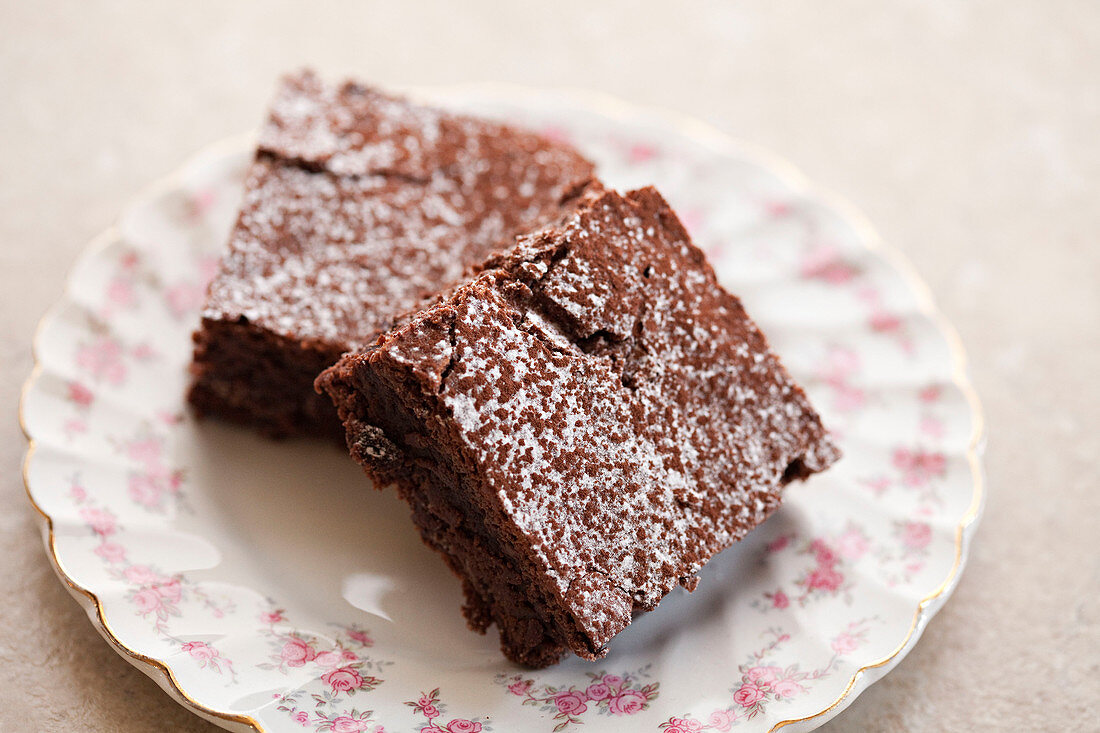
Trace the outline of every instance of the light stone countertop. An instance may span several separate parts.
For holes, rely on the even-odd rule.
[[[103,642],[49,568],[19,474],[25,445],[16,418],[19,389],[31,367],[30,342],[38,317],[59,297],[66,272],[85,243],[112,222],[126,201],[205,144],[257,125],[277,74],[307,62],[329,76],[352,74],[386,85],[429,85],[488,80],[590,88],[699,117],[735,136],[775,151],[862,209],[884,237],[911,259],[962,336],[988,420],[988,505],[960,586],[910,656],[824,729],[839,731],[1095,730],[1100,714],[1100,216],[1100,4],[1085,2],[794,2],[767,0],[680,3],[620,2],[490,3],[14,2],[0,1],[0,380],[0,580],[0,731],[214,731],[175,703]]]

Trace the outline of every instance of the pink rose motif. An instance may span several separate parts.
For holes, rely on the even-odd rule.
[[[301,725],[306,726],[309,724],[309,715],[304,711],[299,711],[294,715],[293,719]]]
[[[373,640],[364,632],[359,630],[350,630],[348,633],[348,637],[363,646],[370,646],[373,644]]]
[[[843,575],[831,567],[818,567],[809,576],[807,580],[807,584],[810,589],[816,589],[831,592],[837,591],[843,582]]]
[[[149,567],[145,565],[132,565],[123,570],[123,575],[127,581],[134,584],[143,585],[154,583],[160,580],[160,576]]]
[[[524,696],[532,684],[532,680],[521,681],[516,681],[507,686],[510,693],[517,696]]]
[[[925,472],[928,477],[944,475],[946,465],[946,460],[943,454],[938,452],[925,452],[920,455],[918,463],[919,468]]]
[[[838,411],[845,412],[849,412],[860,409],[864,404],[866,397],[863,391],[849,385],[844,384],[835,386],[835,406]]]
[[[782,671],[778,666],[757,666],[748,670],[745,675],[749,682],[751,682],[760,687],[769,687],[771,683],[778,679]]]
[[[104,560],[109,563],[115,563],[124,562],[126,555],[126,550],[120,545],[113,542],[104,542],[95,548],[94,552]]]
[[[691,733],[702,730],[702,723],[696,719],[690,718],[680,718],[674,717],[669,719],[669,727],[665,729],[666,733],[670,730],[676,731],[680,731],[684,733]]]
[[[890,480],[885,477],[876,477],[867,479],[863,482],[871,491],[874,495],[879,496],[883,494],[890,486]]]
[[[157,418],[167,425],[176,425],[182,423],[183,417],[180,413],[167,410],[157,410]]]
[[[440,716],[440,710],[432,703],[427,703],[420,707],[422,714],[430,720]]]
[[[117,530],[115,516],[106,510],[91,508],[85,508],[80,511],[81,518],[87,523],[94,533],[104,537],[111,535]]]
[[[734,694],[734,701],[743,707],[751,707],[762,699],[765,695],[765,691],[756,685],[746,682]]]
[[[80,347],[77,351],[75,360],[78,367],[88,373],[96,380],[102,380],[114,385],[120,385],[126,378],[126,368],[122,361],[123,351],[121,345],[115,340],[107,336],[100,336],[92,343]]]
[[[333,670],[323,675],[322,680],[331,687],[333,692],[337,693],[360,689],[364,685],[364,681],[361,675],[355,670],[348,667],[344,667],[339,669]]]
[[[136,503],[148,509],[155,509],[160,504],[162,488],[153,478],[146,474],[132,474],[128,482],[128,492],[131,499]]]
[[[788,201],[776,199],[769,199],[762,202],[762,206],[767,215],[774,218],[779,218],[787,215],[792,210],[792,204]]]
[[[161,597],[153,588],[146,588],[136,593],[132,599],[139,613],[143,615],[156,611],[161,607]]]
[[[793,680],[789,679],[783,679],[773,683],[772,688],[773,692],[780,698],[790,698],[805,691],[805,688]]]
[[[260,614],[260,618],[264,623],[271,624],[279,623],[285,620],[282,610],[280,609],[275,611],[265,612]]]
[[[789,537],[785,535],[772,540],[766,547],[767,551],[771,553],[779,552],[787,547],[789,543]]]
[[[180,582],[176,577],[165,582],[156,584],[153,587],[169,605],[178,603],[182,595],[182,590]]]
[[[811,544],[810,548],[815,554],[815,558],[818,564],[822,566],[831,566],[838,560],[834,551],[824,540],[819,538],[814,540]]]
[[[900,469],[907,474],[913,472],[916,467],[916,457],[914,452],[908,448],[899,448],[894,451],[893,460],[894,468]]]
[[[853,652],[858,648],[860,643],[858,638],[846,632],[843,632],[834,638],[831,644],[832,648],[837,654],[841,655]]]
[[[821,373],[821,379],[835,390],[837,403],[846,403],[846,407],[851,408],[861,406],[863,399],[863,393],[849,383],[852,372],[856,371],[857,362],[853,361],[849,364],[847,359],[842,357],[848,350],[830,352],[828,362]]]
[[[448,733],[480,733],[482,730],[482,726],[480,723],[471,721],[466,719],[456,719],[449,722],[446,729]]]
[[[207,188],[198,190],[193,194],[192,201],[192,205],[196,215],[201,215],[206,211],[216,202],[217,198],[216,193],[211,189]]]
[[[109,303],[121,307],[125,307],[133,303],[134,295],[132,284],[127,280],[121,277],[117,277],[112,279],[108,285],[106,296]]]
[[[835,247],[827,244],[817,246],[804,255],[800,268],[801,277],[805,279],[817,279],[830,284],[839,285],[851,280],[857,273],[856,269],[850,264],[844,261]]]
[[[131,352],[134,358],[140,361],[144,361],[156,357],[157,353],[148,342],[142,342],[134,347]]]
[[[921,402],[928,403],[934,403],[941,397],[941,388],[937,385],[931,385],[924,388],[918,393],[918,397]]]
[[[886,333],[896,331],[901,327],[901,320],[896,316],[883,311],[879,311],[871,316],[870,321],[870,326],[873,331],[881,333]]]
[[[165,295],[168,306],[174,317],[179,318],[190,312],[198,309],[202,304],[204,293],[204,289],[196,284],[181,282],[167,289]]]
[[[926,416],[920,420],[920,429],[926,434],[934,438],[939,438],[943,437],[945,430],[943,422],[936,417]]]
[[[926,548],[929,544],[931,540],[932,533],[930,525],[924,522],[908,522],[903,526],[901,536],[902,542],[905,546],[911,549],[918,550]]]
[[[343,663],[343,657],[339,650],[331,650],[329,651],[321,652],[316,655],[313,661],[320,666],[329,669],[333,669],[339,666]]]
[[[585,692],[586,697],[590,700],[595,701],[601,701],[611,696],[612,692],[608,685],[602,682],[597,682],[590,685]]]
[[[586,711],[587,707],[585,699],[581,693],[571,689],[570,691],[559,693],[554,699],[556,705],[559,712],[568,715],[578,715]]]
[[[64,433],[69,434],[83,433],[87,431],[87,424],[85,421],[75,418],[65,420],[62,429]]]
[[[215,657],[219,656],[218,652],[204,642],[198,641],[188,642],[182,645],[182,650],[189,653],[191,657],[203,663],[207,662]]]
[[[899,448],[894,451],[893,460],[894,466],[902,471],[904,484],[911,486],[921,486],[934,477],[943,475],[946,468],[946,459],[942,453],[927,452],[903,448]]]
[[[719,731],[728,731],[737,720],[736,716],[729,710],[720,710],[714,712],[709,716],[708,725],[712,728]]]
[[[837,346],[831,349],[827,356],[828,367],[834,376],[843,377],[845,378],[859,371],[860,364],[860,360],[856,351],[850,348]]]
[[[68,399],[79,407],[89,407],[94,400],[94,395],[87,387],[77,382],[70,382],[68,386]]]
[[[158,461],[154,461],[146,464],[143,468],[149,479],[161,483],[169,481],[173,473],[169,468]]]
[[[778,590],[773,596],[772,599],[773,607],[779,609],[786,609],[789,605],[789,598],[782,590]]]
[[[300,667],[305,665],[305,663],[313,660],[317,654],[314,648],[301,639],[294,637],[290,637],[285,643],[280,654],[282,660],[290,667]]]
[[[341,657],[344,662],[355,662],[360,661],[358,657],[354,652],[345,649],[341,651]]]
[[[159,464],[162,452],[162,446],[159,440],[155,438],[136,439],[128,444],[127,449],[127,454],[130,459],[135,461],[144,465]]]
[[[645,708],[648,702],[648,698],[640,692],[636,690],[625,689],[619,695],[611,699],[609,703],[609,712],[615,715],[632,715],[641,711]]]
[[[645,143],[636,143],[630,146],[628,157],[631,163],[637,164],[645,162],[654,158],[657,154],[656,148],[652,145]]]
[[[843,534],[837,541],[837,550],[841,556],[847,559],[854,560],[858,559],[864,555],[868,549],[868,542],[864,535],[857,529],[850,529]]]
[[[334,733],[358,733],[367,729],[369,722],[352,718],[348,716],[341,716],[331,720],[330,730]]]
[[[617,675],[605,675],[602,679],[603,683],[613,688],[617,688],[621,686],[623,682],[623,678]]]

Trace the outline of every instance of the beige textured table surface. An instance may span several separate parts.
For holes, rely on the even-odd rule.
[[[86,241],[110,224],[127,199],[209,142],[257,124],[277,72],[308,62],[330,76],[349,72],[387,84],[433,84],[486,80],[587,87],[698,116],[739,137],[772,149],[802,167],[811,178],[852,200],[914,263],[963,337],[987,415],[989,499],[961,586],[907,659],[826,728],[830,730],[1097,730],[1100,711],[1100,244],[1100,4],[1084,2],[735,2],[373,3],[60,3],[23,1],[0,3],[0,413],[0,731],[211,731],[106,646],[55,578],[46,560],[19,475],[24,443],[15,418],[19,387],[31,366],[30,343],[36,320],[62,290],[64,274]]]

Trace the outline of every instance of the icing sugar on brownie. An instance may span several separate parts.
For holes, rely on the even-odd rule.
[[[496,622],[506,656],[535,667],[553,662],[569,650],[589,659],[601,656],[635,611],[652,609],[677,583],[693,588],[701,565],[764,520],[779,504],[783,485],[828,467],[839,456],[802,390],[794,384],[736,298],[723,290],[669,207],[652,188],[621,195],[594,185],[563,220],[521,240],[514,251],[494,257],[488,270],[358,354],[347,355],[318,381],[341,410],[353,454],[377,480],[397,483],[427,543],[442,552],[467,589],[467,616],[477,629]]]
[[[515,236],[561,213],[563,198],[592,174],[592,165],[570,147],[513,127],[417,105],[353,82],[328,87],[308,71],[283,79],[259,138],[256,159],[248,174],[242,207],[217,276],[210,286],[201,329],[196,335],[195,381],[189,398],[200,411],[255,425],[272,434],[283,435],[338,427],[331,407],[311,391],[314,377],[344,352],[371,341],[391,324],[395,314],[409,311],[460,280],[494,251],[513,246]]]

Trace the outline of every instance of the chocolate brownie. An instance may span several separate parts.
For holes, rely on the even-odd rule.
[[[561,215],[561,200],[592,174],[592,165],[570,147],[517,128],[417,105],[353,82],[329,87],[308,71],[283,79],[260,135],[255,160],[247,176],[243,203],[218,272],[209,289],[200,330],[195,334],[194,379],[189,398],[198,412],[250,424],[273,436],[321,432],[343,435],[331,403],[312,391],[316,376],[345,352],[369,342],[390,325],[393,314],[415,309],[425,298],[456,282],[497,248],[514,246],[516,235]]]
[[[636,612],[652,609],[677,583],[693,590],[699,569],[715,554],[741,538],[779,506],[783,485],[827,468],[840,456],[803,391],[794,383],[736,297],[727,293],[664,199],[651,187],[622,195],[593,185],[561,221],[520,239],[514,251],[494,258],[489,269],[359,353],[346,355],[318,379],[318,387],[331,395],[344,421],[351,453],[378,483],[395,483],[426,543],[440,552],[465,585],[467,621],[478,631],[496,623],[507,658],[536,667],[553,663],[569,650],[587,659],[599,658]]]

